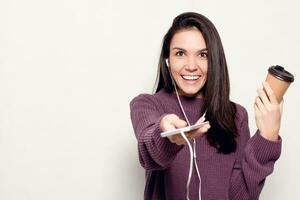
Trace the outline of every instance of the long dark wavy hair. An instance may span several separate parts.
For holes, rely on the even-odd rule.
[[[164,37],[159,62],[155,93],[163,89],[170,93],[174,92],[174,88],[170,74],[166,66],[165,59],[170,57],[170,44],[173,37],[179,31],[193,28],[197,28],[202,34],[206,43],[208,55],[208,64],[207,81],[201,90],[202,90],[205,100],[206,118],[210,123],[211,127],[206,134],[207,134],[207,139],[210,145],[216,148],[219,153],[228,154],[236,150],[236,143],[235,138],[238,136],[237,129],[235,122],[236,109],[235,104],[231,102],[229,97],[230,91],[230,85],[227,65],[221,39],[213,23],[206,17],[200,14],[192,12],[187,12],[179,15],[174,19],[172,25]]]

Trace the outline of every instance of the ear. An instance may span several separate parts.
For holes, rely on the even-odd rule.
[[[170,60],[166,59],[165,58],[166,65],[169,69],[169,61]]]

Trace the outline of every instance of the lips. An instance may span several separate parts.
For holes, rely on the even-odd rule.
[[[193,81],[197,80],[202,76],[199,75],[183,75],[181,76],[184,80]]]

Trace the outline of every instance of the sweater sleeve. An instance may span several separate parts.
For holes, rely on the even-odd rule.
[[[229,199],[234,200],[257,200],[263,187],[266,177],[272,173],[274,167],[275,161],[279,158],[281,151],[281,138],[277,141],[270,141],[266,139],[261,136],[258,130],[253,137],[249,139],[250,136],[248,124],[248,116],[246,111],[244,111],[244,118],[239,129],[241,138],[241,152],[236,161],[233,168],[230,182]]]
[[[132,123],[135,134],[137,139],[138,145],[139,160],[142,166],[147,170],[159,170],[167,168],[168,166],[175,157],[182,147],[172,143],[166,138],[161,138],[160,135],[161,132],[160,127],[160,120],[168,113],[162,113],[157,106],[158,102],[149,95],[144,94],[136,97],[130,102],[131,118]]]

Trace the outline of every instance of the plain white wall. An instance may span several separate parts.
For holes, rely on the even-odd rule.
[[[282,125],[283,151],[280,159],[276,164],[274,173],[268,178],[260,199],[300,199],[300,193],[296,185],[300,175],[299,170],[300,162],[298,154],[300,147],[298,143],[300,126],[297,120],[299,112],[299,89],[300,65],[298,53],[300,52],[299,4],[297,0],[275,1],[260,1],[242,2],[235,0],[222,1],[212,0],[203,1],[189,0],[143,1],[135,0],[121,1],[100,0],[77,1],[65,0],[41,1],[1,0],[0,5],[0,200],[90,199],[142,199],[144,186],[144,170],[139,166],[136,143],[129,116],[129,101],[138,94],[144,92],[150,93],[154,84],[157,64],[162,38],[175,16],[184,11],[197,11],[209,17],[217,27],[222,39],[229,66],[232,88],[232,99],[246,107],[249,112],[251,131],[255,131],[253,104],[256,93],[256,89],[265,78],[267,68],[274,64],[281,64],[294,73],[296,80],[290,88],[286,96]]]

